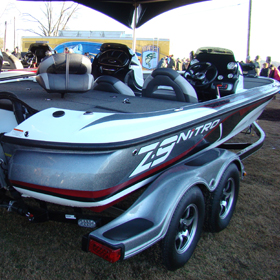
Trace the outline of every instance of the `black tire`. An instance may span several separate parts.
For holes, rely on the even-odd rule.
[[[232,163],[228,167],[224,172],[219,183],[217,187],[210,195],[209,200],[207,204],[206,215],[206,230],[213,232],[219,232],[227,227],[231,219],[234,212],[238,197],[239,189],[239,171],[236,165]]]
[[[205,212],[205,203],[203,195],[200,189],[196,186],[194,186],[185,193],[178,204],[173,215],[166,234],[161,244],[162,250],[163,262],[168,270],[175,270],[185,265],[192,255],[195,248],[200,237],[203,225]]]

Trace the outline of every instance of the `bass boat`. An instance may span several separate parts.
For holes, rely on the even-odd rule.
[[[279,83],[272,79],[259,77],[246,77],[231,51],[223,48],[205,47],[198,50],[186,71],[181,73],[169,68],[158,68],[144,79],[138,75],[140,65],[130,49],[120,44],[105,43],[91,65],[89,58],[78,54],[55,54],[40,63],[36,76],[36,81],[23,81],[19,83],[2,83],[0,95],[1,133],[1,205],[28,217],[30,221],[45,221],[62,217],[49,211],[47,205],[58,204],[72,210],[71,214],[65,214],[63,220],[75,221],[81,226],[90,227],[93,231],[82,238],[83,249],[94,253],[112,262],[133,256],[162,239],[164,262],[168,269],[173,270],[185,264],[190,257],[198,241],[203,225],[211,231],[220,231],[228,225],[236,204],[239,185],[239,177],[243,175],[243,158],[260,147],[260,143],[248,147],[241,153],[234,153],[225,148],[226,142],[252,125],[262,132],[255,122],[279,89]],[[141,192],[128,208],[119,210],[117,217],[109,221],[83,215],[83,209],[89,209],[96,213],[116,208],[120,201]],[[40,203],[39,211],[25,201],[31,198]],[[265,139],[260,132],[261,143]]]
[[[19,193],[45,201],[73,207],[85,207],[99,211],[108,207],[123,197],[153,181],[155,177],[169,168],[184,161],[188,158],[219,146],[249,126],[255,121],[278,90],[278,85],[274,80],[262,78],[244,78],[239,67],[230,51],[222,49],[202,48],[196,53],[197,61],[182,75],[171,69],[156,69],[145,81],[141,95],[134,95],[127,85],[119,81],[124,90],[120,94],[104,91],[111,82],[99,82],[100,78],[95,80],[98,88],[81,97],[93,99],[81,110],[69,110],[66,105],[62,108],[51,107],[40,111],[32,110],[32,114],[25,108],[14,113],[2,108],[2,114],[9,114],[12,119],[4,123],[2,141],[8,165],[8,179]],[[10,98],[10,94],[1,93],[1,99]],[[15,97],[11,97],[12,103],[22,104]],[[107,79],[116,80],[114,76],[102,76]],[[29,86],[37,89],[42,90],[38,84]],[[7,123],[12,125],[7,129]]]

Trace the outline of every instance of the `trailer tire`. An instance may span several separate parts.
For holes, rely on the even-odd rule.
[[[207,204],[206,215],[206,220],[205,227],[207,231],[214,232],[219,232],[227,227],[232,217],[237,202],[239,190],[239,171],[236,165],[232,162],[224,172],[216,189],[210,194],[210,198]]]
[[[161,244],[163,262],[167,269],[173,271],[185,265],[192,255],[195,248],[200,237],[203,226],[205,211],[205,201],[201,190],[196,185],[185,192],[185,193],[177,205],[173,215],[166,234]]]

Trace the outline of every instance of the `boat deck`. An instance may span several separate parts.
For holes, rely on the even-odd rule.
[[[13,82],[0,85],[0,91],[6,91],[14,93],[17,97],[35,109],[40,110],[53,107],[64,109],[69,109],[83,111],[89,111],[131,113],[135,113],[155,111],[163,110],[173,108],[178,108],[188,103],[186,103],[175,101],[145,98],[138,96],[132,97],[116,93],[112,93],[101,91],[91,90],[84,93],[67,93],[62,99],[60,93],[48,93],[37,83],[30,81],[23,81],[19,82]]]
[[[167,100],[148,98],[138,96],[132,97],[116,93],[92,90],[84,93],[66,93],[63,99],[60,93],[47,93],[38,83],[28,80],[25,81],[4,83],[0,84],[0,92],[4,91],[11,92],[28,105],[39,111],[45,109],[52,107],[71,110],[116,113],[136,113],[155,112],[175,108],[180,108],[187,105],[192,105],[194,104],[182,102]],[[244,80],[244,89],[249,89],[271,84],[275,81],[271,79],[252,78],[246,77]]]

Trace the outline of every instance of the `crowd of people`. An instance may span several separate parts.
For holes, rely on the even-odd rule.
[[[280,81],[280,66],[276,67],[271,63],[271,58],[269,55],[266,59],[266,63],[265,61],[261,66],[261,63],[260,56],[256,56],[253,62],[252,60],[251,60],[249,56],[247,56],[245,64],[242,60],[240,63],[242,65],[246,65],[244,64],[251,66],[251,70],[246,71],[246,74],[249,75],[256,76],[260,76],[272,78],[278,81]],[[171,68],[178,71],[185,71],[188,67],[190,63],[190,62],[194,57],[194,51],[190,52],[189,58],[185,58],[181,59],[180,58],[174,59],[174,55],[170,55],[162,58],[159,62],[157,66],[157,68]]]
[[[278,81],[280,81],[280,66],[278,66],[278,68],[274,65],[272,64],[270,56],[267,56],[266,61],[261,66],[260,57],[261,56],[256,56],[253,62],[250,58],[251,57],[247,57],[246,62],[246,64],[251,65],[252,65],[252,69],[250,74],[252,74],[256,76],[260,76],[272,78]]]
[[[157,68],[171,68],[174,70],[181,71],[185,71],[188,67],[190,63],[194,56],[194,52],[191,52],[189,58],[184,58],[182,59],[178,58],[175,60],[173,54],[162,58],[159,62],[157,66]]]
[[[241,61],[240,64],[243,65],[252,65],[251,70],[248,70],[246,74],[248,75],[268,77],[280,81],[280,66],[276,67],[272,64],[270,56],[267,56],[266,60],[267,61],[261,64],[260,56],[257,55],[253,61],[251,60],[249,56],[246,58],[246,62]],[[182,58],[184,59],[177,58],[176,61],[173,54],[162,58],[159,62],[156,68],[171,68],[178,71],[185,71],[188,67],[190,63],[195,56],[193,51],[191,51],[188,58]],[[15,48],[12,54],[20,59],[21,59],[21,54],[18,47]],[[73,53],[73,50],[67,47],[64,49],[64,53]],[[46,58],[52,54],[49,50],[46,54]],[[91,58],[88,52],[84,54],[92,60],[92,56]],[[10,52],[7,48],[5,52]]]

